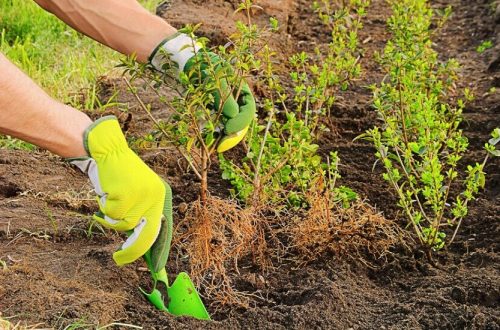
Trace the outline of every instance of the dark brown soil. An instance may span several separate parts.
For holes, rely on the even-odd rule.
[[[429,266],[422,255],[398,248],[385,262],[372,261],[376,269],[351,260],[329,256],[303,268],[285,264],[263,273],[249,266],[234,276],[237,288],[253,295],[251,308],[228,307],[214,312],[214,322],[202,322],[187,318],[176,318],[156,310],[147,303],[136,288],[149,282],[141,263],[117,269],[110,256],[121,240],[120,235],[89,227],[91,215],[96,209],[91,188],[84,176],[60,160],[45,153],[0,150],[0,316],[44,327],[62,329],[76,321],[86,325],[81,328],[92,328],[118,322],[142,326],[146,329],[432,329],[500,329],[500,269],[499,265],[500,221],[500,161],[489,162],[486,190],[473,205],[454,244],[439,254],[440,269]],[[500,26],[495,23],[494,8],[488,1],[433,1],[435,7],[453,6],[453,16],[436,38],[436,48],[444,58],[456,57],[463,66],[461,85],[472,89],[477,98],[466,110],[466,121],[463,127],[471,142],[472,153],[464,161],[473,162],[481,157],[481,147],[492,128],[500,126],[500,93],[490,88],[500,88],[499,46]],[[371,56],[382,49],[388,37],[384,22],[390,13],[384,0],[373,0],[360,40],[364,41],[363,76],[352,89],[341,96],[332,117],[337,133],[323,138],[320,151],[338,150],[342,161],[343,183],[353,188],[388,217],[402,225],[404,221],[395,205],[395,197],[381,178],[378,169],[372,170],[374,159],[372,147],[362,142],[352,142],[353,138],[376,123],[376,116],[370,107],[371,97],[367,85],[381,81],[383,75]],[[259,1],[265,10],[257,13],[256,22],[264,23],[270,14],[279,16],[283,23],[280,40],[269,40],[286,53],[298,50],[309,50],[315,44],[329,38],[311,15],[309,0]],[[232,26],[234,5],[239,1],[206,0],[174,1],[163,7],[163,16],[177,26],[187,23],[206,22],[201,31],[218,43],[223,43]],[[197,188],[191,175],[185,174],[178,165],[175,150],[143,152],[142,157],[170,182],[174,190],[176,206],[196,198]],[[120,100],[129,103],[132,115],[128,130],[130,136],[152,127],[118,79],[103,82],[103,97],[113,88],[121,89]],[[226,195],[228,186],[213,173],[213,194]],[[496,46],[480,55],[475,49],[483,40],[492,40]],[[177,256],[173,256],[169,264],[172,273],[178,272]],[[113,110],[124,123],[129,114]]]

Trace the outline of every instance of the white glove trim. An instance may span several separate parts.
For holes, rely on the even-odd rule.
[[[87,174],[93,186],[96,193],[101,199],[101,203],[105,204],[106,198],[105,194],[100,183],[97,165],[93,158],[89,158],[87,159],[79,159],[70,161],[70,163],[78,167],[83,173]]]
[[[107,194],[103,190],[99,180],[99,174],[97,165],[94,159],[89,158],[87,159],[82,159],[72,160],[70,163],[78,167],[83,173],[87,174],[93,186],[96,193],[99,197],[100,208],[104,209],[107,199]],[[104,220],[111,225],[116,225],[119,221],[111,218],[104,214]]]
[[[154,68],[159,71],[163,71],[162,66],[170,60],[171,61],[177,64],[178,70],[181,73],[184,69],[186,64],[202,47],[198,44],[192,38],[185,34],[179,33],[161,44],[155,51],[150,61]]]
[[[121,248],[121,250],[123,250],[134,244],[135,242],[139,237],[141,232],[145,226],[147,222],[148,221],[144,218],[142,218],[139,224],[135,227],[133,232],[127,239],[124,243]]]

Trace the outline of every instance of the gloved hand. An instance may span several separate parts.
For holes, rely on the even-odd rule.
[[[80,168],[83,172],[87,173],[97,193],[100,212],[94,215],[94,219],[104,226],[119,231],[133,231],[118,251],[113,254],[113,258],[119,266],[130,263],[144,255],[151,247],[159,235],[163,214],[171,216],[171,200],[172,196],[170,187],[155,173],[129,148],[118,122],[114,116],[107,116],[96,121],[86,130],[84,138],[84,145],[90,157],[82,159],[71,159],[70,162]]]
[[[216,54],[205,51],[188,36],[185,34],[177,33],[162,42],[153,52],[150,57],[150,62],[158,71],[164,71],[164,65],[168,63],[175,63],[179,72],[183,71],[187,74],[196,70],[201,69],[202,75],[201,79],[211,79],[210,73],[206,71],[208,60],[215,65],[215,70],[231,70],[229,63],[224,63]],[[240,88],[238,99],[234,100],[236,95],[231,95],[225,99],[222,113],[224,117],[224,130],[225,136],[219,144],[217,148],[217,152],[223,152],[229,150],[240,142],[244,137],[255,115],[256,109],[255,101],[249,86],[245,81]],[[213,92],[214,102],[213,108],[218,110],[221,100],[221,96],[218,90]],[[226,80],[222,78],[221,83],[223,89],[222,94],[225,96],[230,93],[229,87]],[[238,93],[238,90],[234,90],[233,94]]]

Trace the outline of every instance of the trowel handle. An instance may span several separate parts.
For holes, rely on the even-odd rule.
[[[152,274],[153,278],[154,278],[159,282],[163,282],[166,286],[168,289],[169,285],[167,273],[165,268],[160,271],[161,272],[153,273]]]
[[[154,272],[154,270],[151,259],[150,251],[149,251],[144,255],[144,259],[147,265],[152,277],[155,282],[162,282],[167,286],[165,287],[169,287],[168,277],[167,274],[166,269],[164,268],[158,272]]]

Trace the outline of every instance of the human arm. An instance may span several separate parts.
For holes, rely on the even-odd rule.
[[[90,118],[83,113],[69,106],[63,104],[53,99],[48,95],[0,52],[0,133],[13,136],[37,145],[63,157],[77,157],[88,156],[82,142],[84,130],[91,124]]]
[[[72,158],[72,162],[88,175],[98,195],[101,213],[93,218],[105,226],[124,231],[135,230],[120,250],[114,253],[114,260],[120,265],[130,263],[143,255],[152,245],[158,235],[162,214],[170,215],[171,211],[171,192],[169,186],[165,183],[129,148],[118,123],[114,117],[106,117],[94,123],[82,112],[56,101],[49,96],[4,56],[0,52],[0,134],[7,134],[35,144],[66,158]]]
[[[166,38],[176,33],[178,31],[162,19],[150,13],[135,0],[33,0],[44,9],[52,13],[67,24],[80,32],[105,45],[125,55],[136,55],[138,61],[145,63],[155,48]]]
[[[179,71],[185,71],[197,66],[204,66],[203,61],[207,56],[198,56],[198,61],[195,55],[199,54],[200,46],[193,47],[194,41],[187,35],[180,33],[162,19],[148,12],[135,0],[34,0],[41,6],[58,17],[72,27],[92,38],[126,55],[135,55],[140,62],[146,62],[150,60],[154,67],[161,71],[164,63],[176,63]],[[233,147],[243,139],[256,112],[255,102],[251,90],[245,82],[241,88],[233,89],[233,95],[226,96],[223,106],[224,137],[218,145],[218,151],[223,152]],[[218,91],[211,91],[215,100],[222,98]],[[214,112],[218,111],[218,104],[214,103]],[[229,90],[221,92],[225,95],[229,94]],[[229,62],[221,65],[229,67]],[[209,56],[212,60],[217,57]],[[171,58],[166,58],[165,53]]]

